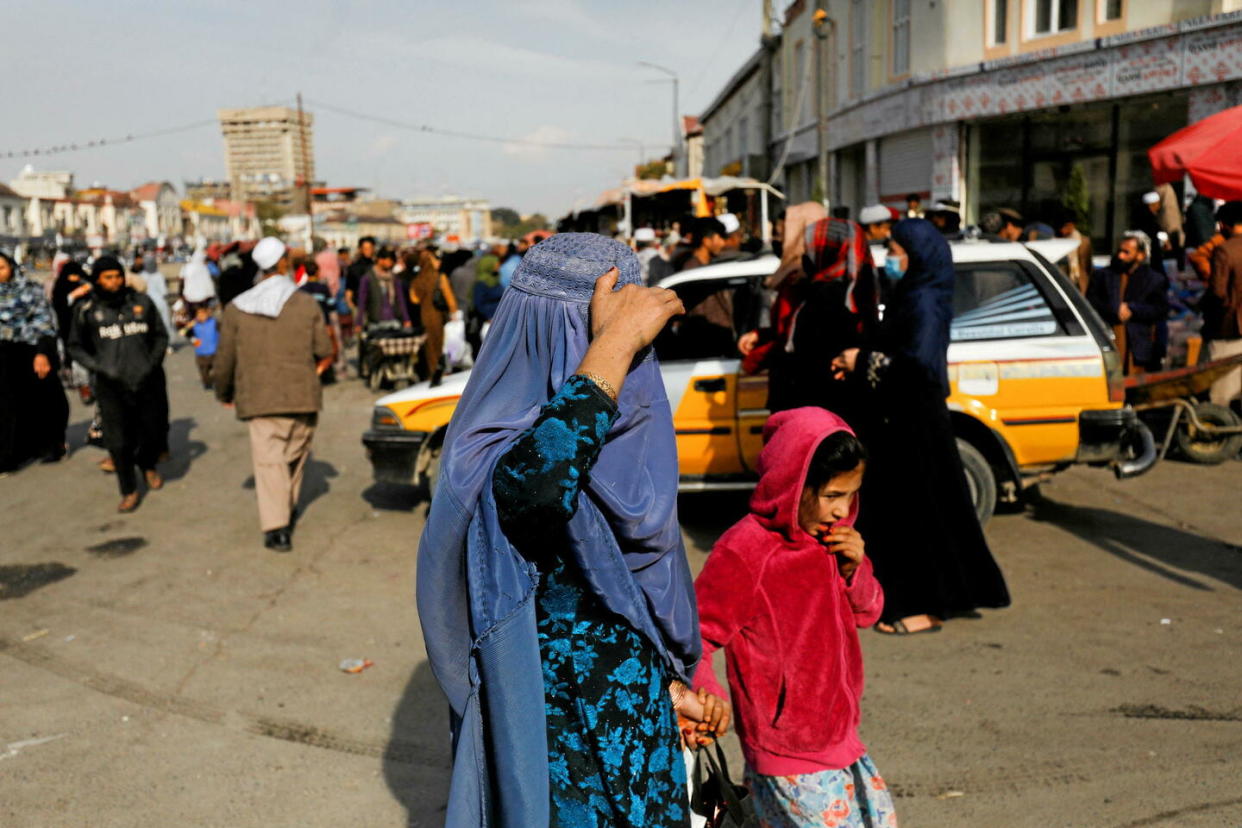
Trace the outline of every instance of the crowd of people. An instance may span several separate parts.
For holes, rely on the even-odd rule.
[[[1023,242],[1062,238],[1078,243],[1057,265],[1112,331],[1127,374],[1152,372],[1206,358],[1219,359],[1242,352],[1237,323],[1226,309],[1237,306],[1236,248],[1227,243],[1236,236],[1240,205],[1194,195],[1183,210],[1171,185],[1163,185],[1137,199],[1130,228],[1121,234],[1106,263],[1097,267],[1092,237],[1082,229],[1083,218],[1076,210],[1062,206],[1037,219],[1026,218],[1016,209],[1004,206],[984,211],[974,227],[963,227],[961,203],[945,198],[925,206],[919,193],[908,194],[904,210],[876,203],[858,210],[857,222],[868,245],[887,245],[895,223],[903,218],[925,218],[948,240],[970,239]],[[801,251],[807,222],[792,209],[774,224],[771,248],[761,245],[756,234],[747,234],[735,215],[728,213],[673,222],[665,232],[642,226],[634,231],[631,245],[637,253],[645,284],[654,285],[674,274],[705,266],[773,252],[780,257],[786,243]],[[1212,402],[1239,408],[1242,368],[1216,383]],[[786,265],[765,285],[770,289],[782,280]],[[834,209],[833,218],[848,219],[848,208]],[[881,282],[895,280],[894,273],[879,273]]]
[[[192,346],[200,384],[233,405],[251,427],[264,545],[282,551],[289,548],[301,471],[309,449],[313,415],[320,405],[319,385],[367,371],[367,339],[392,326],[416,335],[417,348],[405,354],[410,376],[438,383],[445,372],[468,366],[503,293],[501,264],[510,278],[528,243],[447,252],[425,244],[398,252],[362,238],[356,255],[317,242],[311,251],[292,250],[270,237],[257,243],[198,244],[170,290],[156,250],[137,248],[127,257],[99,252],[84,263],[58,251],[51,259],[52,278],[36,283],[11,256],[0,252],[0,472],[13,471],[32,461],[57,462],[66,455],[69,406],[64,389],[76,389],[83,403],[96,405],[87,439],[107,451],[98,468],[117,477],[121,513],[137,509],[144,495],[164,485],[158,466],[169,459],[170,411],[163,359],[181,344]],[[292,323],[281,316],[294,291],[301,297],[288,307],[314,310],[314,346],[282,354],[279,343],[306,323],[304,312]],[[256,436],[255,429],[271,416],[301,418],[303,442],[297,446],[282,423],[283,439]],[[252,319],[265,316],[280,322],[271,342],[263,342]],[[285,455],[289,472],[275,473],[272,458]],[[357,342],[358,363],[347,358],[347,349]],[[312,389],[300,367],[314,367]]]
[[[732,214],[685,220],[662,235],[640,227],[627,242],[579,232],[475,250],[376,248],[291,250],[277,239],[194,251],[173,298],[151,256],[61,263],[47,289],[27,279],[13,259],[0,254],[0,458],[5,469],[64,457],[68,409],[61,378],[97,404],[99,434],[128,512],[163,483],[157,465],[168,452],[169,399],[162,364],[176,333],[193,345],[200,382],[248,424],[263,545],[278,552],[291,550],[299,493],[326,381],[348,377],[347,344],[359,341],[358,372],[372,371],[363,345],[386,331],[418,334],[414,371],[433,384],[455,369],[473,367],[443,445],[439,482],[418,551],[418,607],[430,663],[453,709],[454,772],[447,817],[449,825],[506,824],[673,826],[699,819],[684,794],[693,751],[738,726],[752,807],[765,825],[896,825],[892,796],[858,735],[863,679],[859,627],[898,637],[936,632],[948,622],[1010,605],[1008,587],[976,518],[946,406],[954,272],[950,241],[962,233],[959,205],[911,197],[904,214],[873,204],[852,221],[811,202],[789,207],[772,234],[779,265],[762,286],[768,312],[734,343],[745,371],[769,375],[768,421],[749,513],[718,539],[699,578],[691,578],[677,517],[678,463],[672,418],[652,345],[671,320],[732,313],[707,301],[691,308],[658,283],[669,275],[763,252]],[[1070,212],[1036,223],[1007,207],[986,213],[973,236],[1015,241],[1062,236],[1078,243],[1063,265],[1067,277],[1113,329],[1128,371],[1151,371],[1164,364],[1171,279],[1188,263],[1208,286],[1197,304],[1213,357],[1242,352],[1242,203],[1191,203],[1184,226],[1172,224],[1159,192],[1142,200],[1152,225],[1124,232],[1107,266],[1094,268],[1091,244]],[[727,695],[710,655],[727,652]],[[1213,398],[1235,403],[1241,387],[1213,388]],[[884,266],[874,265],[873,245],[885,248]]]
[[[455,761],[447,824],[473,826],[489,819],[547,825],[684,825],[697,818],[682,795],[687,766],[676,757],[717,737],[735,721],[746,761],[746,782],[760,825],[896,825],[892,798],[858,735],[863,669],[857,629],[902,636],[937,632],[949,621],[1010,605],[1009,589],[975,515],[949,417],[947,361],[955,279],[950,241],[958,237],[1019,241],[1062,236],[1078,243],[1062,264],[1067,278],[1116,330],[1127,371],[1154,370],[1163,364],[1158,331],[1168,315],[1168,271],[1175,268],[1176,236],[1149,228],[1125,232],[1107,266],[1095,268],[1090,241],[1070,213],[1034,223],[1008,207],[988,214],[979,232],[962,231],[958,206],[940,201],[924,212],[913,197],[904,216],[876,204],[851,222],[812,202],[788,208],[775,235],[781,264],[763,286],[769,304],[763,325],[735,343],[745,371],[769,373],[769,411],[750,513],[718,539],[697,580],[688,575],[674,511],[677,476],[672,419],[650,351],[669,321],[694,315],[673,292],[653,286],[666,276],[748,254],[728,215],[681,222],[663,235],[640,227],[629,244],[591,234],[563,233],[525,253],[491,322],[491,330],[445,438],[439,484],[419,549],[418,602],[429,658],[453,709]],[[1242,203],[1214,205],[1204,331],[1214,333],[1213,357],[1238,340]],[[711,654],[726,650],[728,695],[712,669]],[[874,265],[872,245],[884,245],[884,265]]]

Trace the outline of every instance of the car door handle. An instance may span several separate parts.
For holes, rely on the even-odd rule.
[[[693,386],[694,390],[708,393],[721,392],[727,390],[727,383],[724,377],[711,378],[696,380]]]

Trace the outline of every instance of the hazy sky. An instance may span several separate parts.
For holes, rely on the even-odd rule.
[[[617,183],[639,158],[638,147],[622,151],[554,150],[440,137],[316,109],[314,101],[406,122],[503,137],[574,143],[615,144],[633,138],[665,153],[673,134],[670,84],[644,83],[663,76],[635,64],[641,59],[666,66],[680,74],[682,112],[697,115],[758,45],[762,0],[611,0],[524,0],[441,3],[377,0],[164,2],[38,0],[7,16],[11,25],[0,58],[5,85],[0,148],[0,180],[11,180],[28,161],[40,169],[70,169],[81,187],[95,182],[123,190],[152,179],[213,178],[225,177],[222,140],[217,125],[121,145],[28,159],[8,158],[6,152],[143,133],[214,118],[217,108],[291,102],[300,90],[313,114],[317,176],[335,186],[363,185],[386,197],[452,193],[489,198],[494,205],[558,215]]]

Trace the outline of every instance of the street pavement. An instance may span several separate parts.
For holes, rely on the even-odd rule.
[[[447,708],[427,667],[413,601],[413,571],[426,508],[408,490],[373,486],[360,442],[374,397],[353,380],[327,388],[292,554],[276,554],[261,548],[245,427],[197,385],[191,352],[184,348],[169,358],[173,460],[163,468],[168,482],[132,515],[118,515],[115,479],[96,470],[102,451],[82,445],[90,410],[73,401],[71,457],[57,465],[34,465],[0,482],[0,826],[425,826],[442,824],[448,774]],[[1167,461],[1142,478],[1118,483],[1106,471],[1081,469],[1058,476],[1021,512],[996,515],[986,530],[1015,597],[1011,608],[949,623],[940,634],[893,638],[862,631],[868,673],[862,736],[893,791],[905,826],[1242,826],[1242,522],[1237,505],[1242,463],[1203,467]],[[683,528],[692,568],[699,570],[714,539],[745,511],[745,497],[699,494],[681,498]],[[375,662],[358,675],[338,669],[348,657]]]

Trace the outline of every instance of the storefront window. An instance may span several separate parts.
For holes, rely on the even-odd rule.
[[[1118,146],[1116,187],[1114,198],[1115,230],[1119,233],[1135,225],[1136,214],[1141,207],[1141,196],[1154,187],[1147,152],[1151,147],[1188,123],[1188,96],[1183,93],[1120,103],[1118,115]]]
[[[971,207],[968,222],[977,222],[984,213],[1003,207],[1016,208],[1029,221],[1051,222],[1061,208],[1070,205],[1083,212],[1081,229],[1089,231],[1099,252],[1107,251],[1123,231],[1132,226],[1142,194],[1153,187],[1147,150],[1188,122],[1188,104],[1185,92],[1114,103],[1102,103],[979,122],[970,126],[967,171]]]

